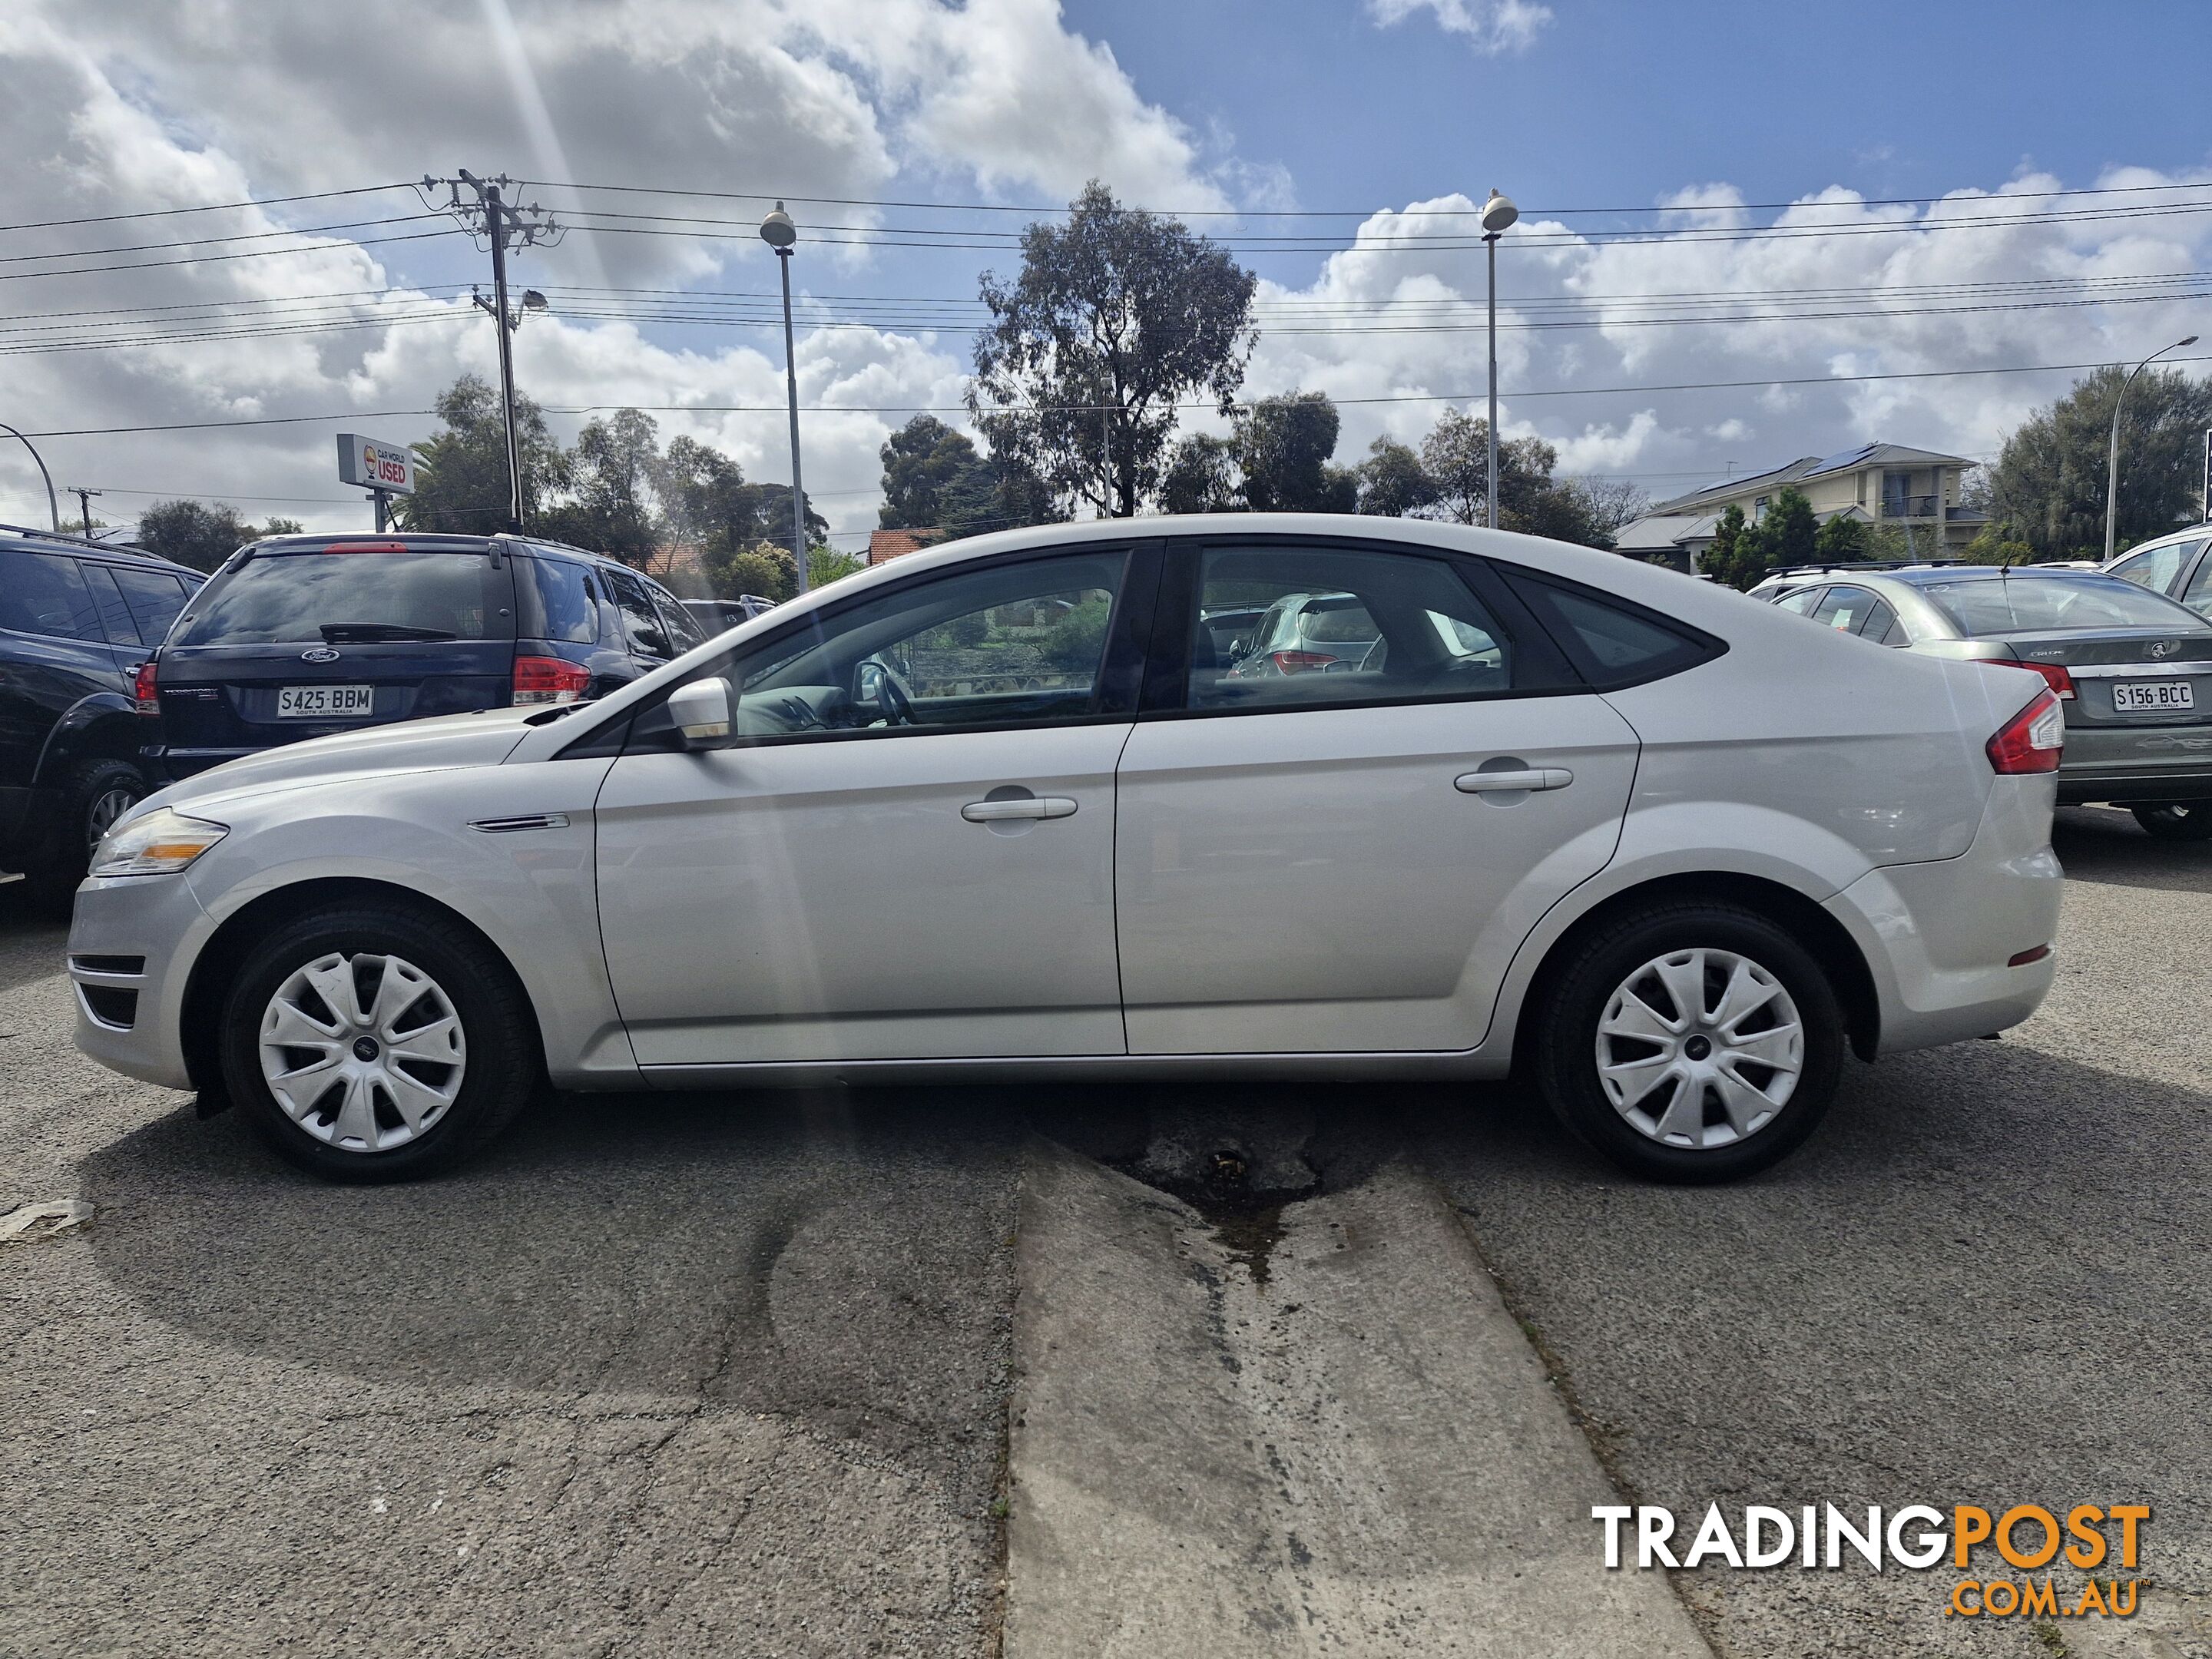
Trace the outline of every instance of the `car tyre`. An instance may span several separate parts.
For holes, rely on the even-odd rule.
[[[220,1016],[222,1069],[229,1093],[257,1132],[288,1161],[331,1181],[377,1182],[415,1178],[451,1167],[482,1148],[507,1127],[541,1087],[544,1066],[532,1006],[507,962],[458,920],[404,905],[367,902],[324,908],[283,923],[252,945],[237,969]]]
[[[2178,841],[2202,841],[2212,839],[2212,800],[2191,800],[2132,806],[2129,809],[2144,831],[2157,839]]]
[[[99,759],[78,763],[64,775],[59,792],[59,802],[46,854],[26,872],[27,891],[40,908],[68,914],[76,889],[86,875],[93,850],[112,823],[149,793],[143,775],[131,763],[113,759]]]
[[[1768,1167],[1804,1142],[1832,1104],[1847,1036],[1841,1006],[1824,969],[1780,925],[1758,911],[1721,902],[1686,902],[1649,906],[1609,921],[1574,945],[1535,1009],[1534,1077],[1549,1105],[1571,1133],[1618,1165],[1655,1181],[1690,1183],[1733,1181]]]

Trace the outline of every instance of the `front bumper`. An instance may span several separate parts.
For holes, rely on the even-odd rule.
[[[215,927],[183,875],[87,879],[76,892],[68,946],[70,972],[75,990],[76,1046],[89,1057],[126,1076],[173,1089],[193,1089],[183,1046],[183,1004],[190,967]]]
[[[2053,954],[2014,966],[2014,957],[2056,942],[2063,874],[2048,842],[2055,793],[2052,775],[1996,778],[1975,838],[1966,853],[1954,859],[1876,867],[1827,901],[1826,907],[1857,939],[1875,981],[1881,1024],[1878,1053],[1884,1055],[1994,1034],[2027,1019],[2047,994],[2056,969]]]

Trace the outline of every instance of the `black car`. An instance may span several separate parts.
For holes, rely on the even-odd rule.
[[[239,550],[195,597],[160,652],[138,672],[138,708],[159,720],[142,753],[155,776],[166,782],[272,746],[363,726],[512,705],[593,699],[701,642],[707,637],[681,603],[647,577],[598,554],[519,537],[366,533],[281,536]]]
[[[65,896],[82,877],[90,848],[118,815],[150,790],[138,757],[143,727],[134,713],[133,676],[205,577],[202,574],[133,550],[0,526],[0,868],[27,877],[45,897]]]

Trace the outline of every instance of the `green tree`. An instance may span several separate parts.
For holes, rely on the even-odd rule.
[[[905,426],[892,433],[881,449],[884,502],[878,514],[883,528],[929,529],[940,527],[946,517],[946,493],[964,484],[971,487],[975,474],[988,468],[970,439],[930,414],[916,414]]]
[[[404,530],[487,534],[503,529],[508,519],[509,495],[504,430],[499,396],[481,377],[467,373],[439,396],[434,408],[445,428],[416,449],[417,459],[416,492],[395,501],[396,522]],[[525,525],[533,525],[540,502],[567,486],[568,459],[549,431],[538,404],[520,393],[516,400],[518,441],[521,450]]]
[[[653,487],[663,467],[656,422],[641,410],[625,407],[606,420],[592,419],[580,431],[565,469],[571,495],[544,508],[535,527],[548,537],[601,552],[634,567],[643,568],[661,544],[665,534]]]
[[[1330,465],[1340,428],[1339,412],[1325,392],[1293,392],[1259,400],[1238,422],[1232,446],[1242,472],[1242,493],[1245,505],[1255,512],[1351,513],[1357,509],[1358,479],[1352,471]]]
[[[1129,517],[1158,495],[1181,401],[1200,392],[1229,414],[1255,337],[1249,314],[1256,279],[1216,245],[1174,220],[1123,207],[1095,179],[1076,198],[1065,224],[1032,223],[1023,232],[1021,274],[1010,283],[986,273],[980,291],[993,323],[977,339],[968,404],[994,454],[1036,477],[1057,504],[1085,501],[1106,516]]]
[[[1438,517],[1468,526],[1484,522],[1487,496],[1487,421],[1448,407],[1420,444],[1421,468],[1435,490],[1430,506]],[[1501,453],[1501,475],[1505,460]]]
[[[1819,526],[1814,539],[1815,557],[1823,563],[1842,563],[1864,561],[1871,556],[1867,552],[1869,525],[1867,521],[1850,514],[1838,514]]]
[[[301,534],[305,527],[301,521],[278,516],[271,516],[262,527],[259,532],[260,537],[268,538]]]
[[[228,505],[180,499],[155,503],[140,516],[135,542],[147,551],[200,571],[213,572],[238,548],[258,538],[259,532]]]
[[[655,487],[672,538],[699,549],[702,570],[769,543],[786,548],[786,581],[791,580],[788,547],[791,523],[791,488],[787,484],[748,483],[737,463],[714,447],[682,434],[671,441],[655,473]],[[808,503],[806,526],[810,547],[826,545],[828,524]],[[765,587],[716,586],[717,596],[728,597],[738,592],[767,592]]]
[[[2001,540],[2025,540],[2039,559],[2102,556],[2110,434],[2115,403],[2127,370],[2106,367],[2081,378],[2068,394],[2027,420],[2008,437],[1987,480],[1987,496]],[[2192,380],[2180,370],[2152,369],[2138,375],[2126,394],[2121,423],[2121,468],[2116,523],[2118,548],[2163,533],[2197,515],[2204,432],[2212,423],[2212,380]]]
[[[1244,504],[1238,477],[1235,447],[1231,439],[1201,433],[1187,435],[1176,442],[1164,471],[1158,495],[1161,510],[1171,515],[1243,511]]]
[[[1741,506],[1730,502],[1717,519],[1713,538],[1700,559],[1699,568],[1717,581],[1735,586],[1734,574],[1740,546],[1749,529]]]
[[[1813,562],[1817,556],[1817,520],[1807,496],[1793,486],[1785,486],[1776,495],[1760,526],[1768,562],[1795,566]]]
[[[1364,514],[1404,517],[1419,514],[1436,505],[1439,489],[1424,468],[1420,456],[1410,447],[1385,437],[1377,437],[1370,445],[1368,456],[1356,469],[1357,511]]]

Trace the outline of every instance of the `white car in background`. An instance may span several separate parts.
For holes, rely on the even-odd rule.
[[[906,556],[775,609],[595,703],[491,711],[319,738],[222,766],[155,795],[111,830],[78,896],[69,950],[84,1051],[127,1075],[229,1097],[286,1157],[332,1178],[378,1180],[424,1172],[484,1143],[546,1082],[568,1090],[1034,1075],[1498,1079],[1520,1066],[1571,1128],[1620,1164],[1659,1179],[1720,1180],[1764,1167],[1805,1139],[1831,1102],[1847,1044],[1868,1058],[1993,1033],[2027,1018],[2050,986],[2061,875],[2047,844],[2063,726],[2050,689],[2021,670],[1888,652],[1711,586],[1593,550],[1419,520],[1242,515],[1106,521],[1002,533]],[[1248,678],[1223,659],[1201,617],[1296,592],[1352,598],[1377,641],[1356,664]]]

